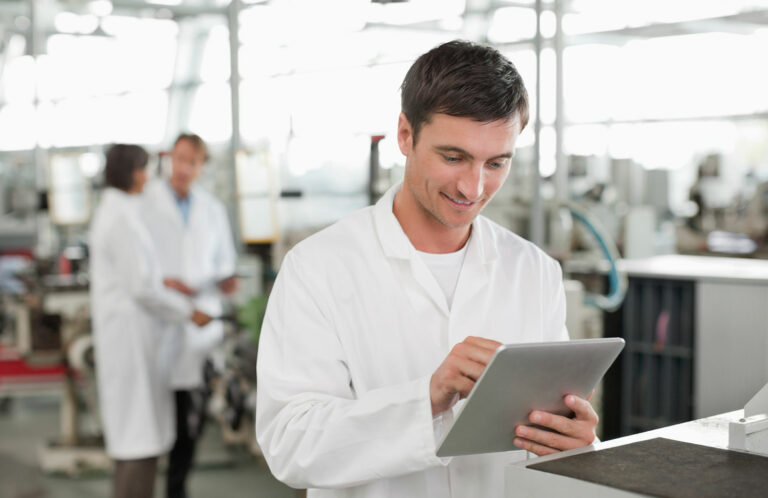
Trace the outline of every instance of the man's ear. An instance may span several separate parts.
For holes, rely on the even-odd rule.
[[[398,145],[401,152],[406,157],[410,155],[413,147],[413,130],[411,125],[404,113],[401,112],[398,120],[397,135]]]

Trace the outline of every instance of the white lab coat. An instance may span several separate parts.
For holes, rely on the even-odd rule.
[[[185,224],[168,181],[159,179],[147,184],[142,195],[141,206],[142,218],[150,233],[159,257],[161,271],[164,278],[177,278],[199,292],[192,300],[196,308],[214,317],[222,313],[222,298],[217,286],[217,282],[234,274],[236,257],[229,221],[223,204],[203,189],[195,186],[191,191],[188,223]],[[203,382],[202,372],[206,356],[215,345],[221,342],[223,335],[222,322],[214,320],[203,328],[190,324],[180,326],[172,323],[168,326],[182,328],[183,343],[172,370],[171,385],[174,389],[191,389],[201,386]]]
[[[480,216],[474,222],[452,307],[448,308],[444,294],[391,212],[396,185],[375,206],[364,209],[303,241],[287,254],[271,295],[259,345],[256,429],[259,443],[274,476],[292,486],[310,488],[311,497],[502,497],[505,464],[525,457],[524,451],[440,459],[435,456],[437,436],[448,424],[432,417],[428,385],[432,374],[453,346],[472,334],[507,343],[566,340],[564,289],[559,265],[532,244]]]
[[[156,257],[148,232],[139,219],[138,199],[113,187],[104,191],[91,228],[90,241],[92,314],[98,389],[106,442],[107,453],[115,459],[136,459],[160,455],[169,450],[175,437],[175,419],[173,415],[172,395],[169,386],[169,367],[178,347],[179,336],[164,331],[166,320],[181,323],[189,319],[194,308],[182,295],[164,288]]]

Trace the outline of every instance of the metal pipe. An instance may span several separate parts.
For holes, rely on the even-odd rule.
[[[554,10],[556,25],[554,44],[556,67],[556,88],[555,143],[556,165],[554,178],[555,184],[555,191],[556,201],[560,203],[568,200],[568,168],[563,147],[564,139],[565,118],[564,105],[564,87],[563,64],[564,41],[562,32],[563,0],[555,0],[554,6]]]
[[[236,247],[239,249],[241,245],[241,230],[238,206],[239,202],[236,176],[237,156],[241,148],[240,138],[240,91],[239,52],[240,45],[239,38],[239,14],[241,10],[241,0],[231,0],[228,10],[228,19],[230,54],[230,77],[232,130],[231,137],[231,157],[230,188],[234,200],[227,204]]]
[[[535,42],[536,64],[536,81],[535,94],[536,110],[534,120],[534,154],[533,163],[531,167],[531,179],[532,195],[531,202],[530,233],[529,239],[535,244],[541,247],[543,243],[544,221],[540,192],[540,179],[539,166],[541,158],[540,145],[541,119],[541,61],[542,41],[541,24],[542,0],[536,0],[536,29]]]
[[[38,58],[42,44],[41,37],[38,0],[29,0],[29,14],[30,24],[28,28],[29,32],[27,39],[27,43],[29,43],[28,52],[36,66]],[[35,178],[35,187],[38,189],[49,189],[52,187],[48,183],[48,177],[45,170],[47,163],[47,152],[39,146],[38,136],[36,136],[32,152],[32,156],[31,160]],[[36,110],[39,105],[39,97],[38,90],[39,86],[36,81],[34,86],[33,95],[33,105]]]

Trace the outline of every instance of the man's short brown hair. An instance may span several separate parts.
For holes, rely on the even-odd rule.
[[[177,138],[174,143],[174,149],[179,142],[185,140],[191,143],[198,151],[202,152],[205,161],[208,161],[209,157],[207,145],[204,141],[199,135],[191,133],[181,133]]]
[[[401,87],[401,109],[412,126],[414,143],[422,126],[430,121],[432,114],[441,113],[458,117],[469,117],[481,122],[489,122],[512,118],[518,113],[522,130],[527,124],[529,117],[528,95],[520,75],[513,64],[496,49],[470,42],[455,40],[436,47],[418,58],[407,73]]]

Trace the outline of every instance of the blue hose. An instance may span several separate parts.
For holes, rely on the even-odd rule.
[[[587,292],[585,296],[585,303],[606,311],[616,311],[624,301],[628,285],[627,274],[619,271],[617,265],[619,257],[618,249],[609,235],[600,225],[577,206],[571,203],[565,203],[574,218],[583,224],[596,240],[604,256],[611,266],[608,276],[609,282],[609,291],[607,295]]]

